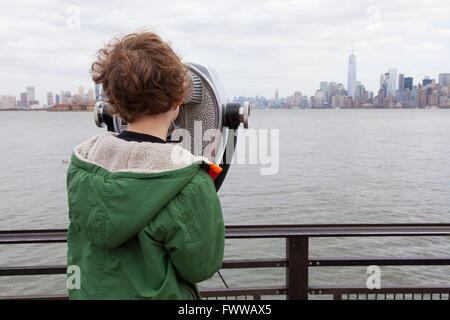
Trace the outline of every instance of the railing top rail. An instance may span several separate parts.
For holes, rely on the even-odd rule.
[[[304,225],[261,225],[239,226],[228,226],[226,234],[228,238],[282,238],[299,236],[316,237],[352,237],[383,236],[450,236],[450,224],[441,224],[326,224]]]
[[[356,237],[407,236],[450,236],[450,224],[436,224],[339,224],[293,225],[266,225],[226,226],[226,238],[231,239],[254,238],[283,238],[300,236],[315,237]],[[67,230],[63,229],[56,229],[54,230],[8,230],[0,231],[0,244],[27,243],[51,243],[66,242]]]

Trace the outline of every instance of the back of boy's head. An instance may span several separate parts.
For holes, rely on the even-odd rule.
[[[142,115],[154,115],[172,110],[182,100],[185,92],[186,69],[179,58],[173,51],[170,46],[154,33],[145,31],[138,33],[129,34],[121,38],[115,38],[98,51],[96,60],[92,65],[91,69],[94,82],[102,85],[105,94],[114,114],[118,114],[125,122],[132,122]]]

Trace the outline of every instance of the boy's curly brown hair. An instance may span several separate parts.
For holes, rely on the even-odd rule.
[[[175,107],[183,98],[186,89],[185,85],[187,69],[171,48],[169,44],[165,42],[155,33],[145,31],[138,33],[132,33],[120,38],[114,38],[97,52],[97,59],[91,66],[92,77],[95,83],[102,84],[108,103],[111,105],[113,113],[118,115],[127,122],[133,122],[139,115],[153,115],[166,112]]]

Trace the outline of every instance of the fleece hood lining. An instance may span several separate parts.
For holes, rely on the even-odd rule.
[[[91,137],[75,147],[74,154],[79,160],[96,165],[110,172],[156,173],[175,170],[184,168],[196,163],[204,162],[208,164],[212,163],[204,157],[197,157],[187,150],[182,148],[180,144],[165,144],[149,142],[141,142],[127,141],[117,138],[118,133],[107,132],[105,133]]]

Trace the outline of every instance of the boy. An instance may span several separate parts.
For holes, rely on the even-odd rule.
[[[97,61],[92,64],[93,81],[102,85],[108,101],[114,112],[128,123],[128,129],[118,135],[110,132],[90,138],[75,148],[67,174],[67,186],[69,209],[68,251],[67,256],[68,264],[80,267],[81,283],[80,289],[69,289],[69,299],[201,299],[196,284],[209,278],[221,267],[224,248],[224,225],[220,203],[215,190],[213,180],[203,168],[203,164],[185,149],[180,150],[191,159],[187,164],[172,160],[174,152],[179,152],[180,146],[165,143],[169,126],[176,118],[186,90],[186,69],[167,43],[151,32],[141,32],[128,35],[120,39],[114,39],[98,52]]]

